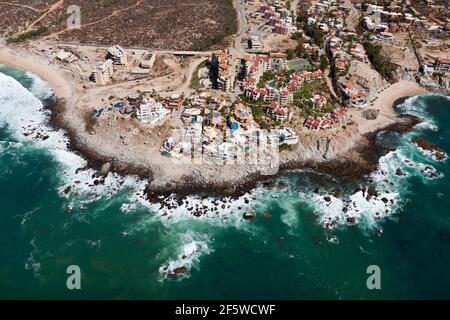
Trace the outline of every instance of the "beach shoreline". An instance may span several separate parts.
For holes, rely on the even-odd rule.
[[[71,109],[76,107],[82,93],[71,83],[70,74],[53,65],[39,61],[32,55],[24,56],[23,52],[13,52],[7,48],[2,48],[0,52],[0,64],[10,67],[31,72],[49,83],[54,90],[56,102],[52,109],[51,124],[57,128],[63,129],[69,137],[70,149],[87,160],[89,166],[99,171],[104,164],[110,164],[110,171],[116,172],[122,175],[136,175],[149,181],[146,193],[150,200],[156,200],[163,196],[175,193],[181,198],[190,194],[196,194],[204,192],[216,194],[222,196],[238,196],[254,188],[259,182],[269,180],[290,170],[299,169],[311,169],[321,172],[327,173],[342,179],[360,179],[375,170],[379,159],[383,152],[376,145],[375,141],[377,133],[384,130],[396,130],[404,132],[412,129],[419,120],[408,117],[400,117],[394,109],[397,100],[420,94],[427,93],[425,89],[413,82],[401,81],[393,85],[380,94],[378,101],[373,107],[380,109],[380,116],[375,120],[352,119],[358,124],[354,128],[336,138],[336,149],[342,149],[328,159],[321,159],[317,157],[305,160],[298,157],[284,157],[281,162],[279,172],[274,176],[265,176],[257,172],[247,172],[243,175],[239,175],[215,180],[189,174],[184,175],[174,181],[166,181],[160,182],[162,173],[156,172],[152,167],[122,160],[117,157],[105,154],[88,141],[85,134],[84,137],[74,123],[70,123],[70,117],[64,116],[70,113]],[[306,142],[312,145],[317,141],[311,138]],[[176,165],[168,161],[167,167]],[[152,183],[157,179],[159,183]]]
[[[30,72],[38,76],[50,84],[54,91],[56,98],[68,101],[74,96],[74,87],[71,85],[66,77],[59,69],[49,64],[42,57],[38,62],[38,58],[34,54],[33,56],[29,55],[25,56],[26,52],[16,49],[13,51],[7,47],[0,48],[0,63],[6,67],[17,69]]]

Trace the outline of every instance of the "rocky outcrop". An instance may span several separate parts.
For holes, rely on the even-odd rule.
[[[379,110],[371,109],[369,109],[362,112],[363,117],[368,120],[373,120],[377,119],[377,118],[379,114]]]
[[[107,176],[111,169],[111,165],[108,161],[107,163],[104,163],[101,167],[99,171],[99,175],[105,177]]]
[[[436,160],[440,161],[444,161],[446,159],[446,155],[445,151],[436,145],[422,138],[414,137],[411,141],[414,143],[423,150],[431,152]]]

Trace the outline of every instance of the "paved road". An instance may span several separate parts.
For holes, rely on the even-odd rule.
[[[347,28],[352,29],[350,30],[356,31],[356,28],[359,21],[359,11],[358,11],[350,0],[345,0],[345,3],[348,8],[350,8],[350,11],[348,17],[346,18],[346,22]]]
[[[155,52],[163,54],[184,55],[192,55],[209,57],[214,51],[181,51],[162,49],[155,48],[137,47],[133,47],[121,46],[127,50],[141,50]],[[53,42],[52,45],[63,45],[74,48],[81,47],[103,48],[106,49],[112,46],[108,45],[88,44],[83,44],[67,42]]]
[[[293,0],[291,4],[291,11],[293,11],[293,20],[294,24],[295,24],[297,16],[298,7],[299,3],[299,0]]]
[[[238,14],[240,21],[239,26],[240,24],[240,29],[237,34],[234,43],[233,50],[234,48],[234,53],[238,56],[242,56],[246,53],[242,45],[243,38],[246,32],[244,31],[247,29],[248,23],[244,7],[241,0],[234,0],[235,5],[238,12]]]

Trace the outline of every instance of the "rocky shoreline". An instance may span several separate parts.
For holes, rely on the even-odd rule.
[[[88,162],[87,166],[98,171],[98,177],[105,176],[111,171],[122,175],[133,175],[150,181],[144,193],[149,201],[155,203],[160,203],[163,199],[175,194],[177,201],[181,204],[186,197],[190,195],[225,197],[237,198],[255,188],[260,182],[270,187],[272,180],[292,170],[301,169],[309,169],[331,175],[337,179],[344,181],[355,181],[361,179],[377,169],[378,160],[389,151],[376,142],[378,133],[382,131],[393,131],[403,134],[411,130],[420,120],[416,117],[408,115],[400,115],[397,122],[382,129],[364,135],[351,154],[342,157],[321,162],[307,161],[291,161],[280,164],[280,168],[277,174],[272,176],[265,176],[255,173],[244,176],[239,183],[213,183],[201,180],[194,177],[186,177],[181,181],[155,187],[151,183],[154,179],[154,172],[149,168],[137,166],[122,162],[112,157],[105,157],[95,150],[91,149],[79,140],[75,131],[65,124],[64,115],[67,106],[64,99],[57,99],[52,107],[51,125],[58,129],[63,129],[70,140],[69,149],[83,157]],[[407,99],[406,97],[396,101],[394,107]]]
[[[399,116],[399,121],[380,130],[364,135],[365,142],[358,145],[355,150],[359,157],[354,157],[350,156],[317,163],[311,161],[305,162],[291,162],[281,165],[277,174],[272,176],[262,176],[258,174],[253,174],[243,178],[242,183],[236,184],[214,185],[214,184],[195,181],[191,179],[187,179],[181,183],[177,184],[168,185],[163,188],[156,189],[149,184],[145,191],[147,198],[150,202],[160,202],[160,200],[169,196],[175,194],[180,205],[187,196],[195,194],[198,195],[237,198],[254,189],[260,183],[269,188],[276,186],[273,180],[293,170],[306,169],[310,169],[320,173],[328,174],[344,182],[355,181],[360,180],[377,169],[379,159],[390,151],[376,142],[379,132],[386,131],[393,131],[400,134],[404,134],[412,130],[420,121],[417,117],[409,115]]]
[[[63,129],[69,140],[68,149],[84,158],[87,162],[87,167],[97,170],[99,174],[104,176],[111,172],[115,172],[124,176],[129,175],[138,176],[147,179],[153,179],[153,173],[151,169],[142,167],[138,167],[131,164],[122,162],[112,157],[106,157],[95,150],[88,147],[79,140],[75,131],[70,126],[66,125],[63,117],[67,104],[65,100],[57,98],[53,104],[49,107],[52,112],[51,113],[50,123],[55,129]]]
[[[416,137],[411,140],[411,142],[415,143],[418,147],[427,152],[431,153],[434,158],[438,161],[442,161],[446,160],[447,157],[445,151],[436,145],[422,138],[421,138]]]

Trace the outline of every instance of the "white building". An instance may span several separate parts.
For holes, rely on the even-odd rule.
[[[107,58],[107,59],[111,59],[114,63],[114,64],[121,65],[126,65],[128,62],[128,55],[125,50],[121,47],[117,45],[114,45],[108,49]]]
[[[56,58],[61,61],[69,63],[71,63],[79,59],[76,56],[70,52],[64,50],[60,50],[56,55]]]
[[[146,52],[143,56],[141,61],[140,63],[140,67],[144,69],[152,69],[153,66],[156,59],[156,55],[150,52]]]
[[[280,144],[294,145],[298,143],[298,138],[294,130],[290,128],[283,128],[279,130],[279,134]]]
[[[114,72],[113,67],[113,61],[109,59],[105,61],[96,66],[91,75],[91,80],[100,85],[104,85],[108,83],[112,80],[113,72]]]
[[[262,49],[263,46],[259,37],[260,36],[252,35],[254,36],[250,36],[250,39],[252,43],[252,49]]]
[[[440,57],[435,60],[435,70],[438,71],[450,72],[450,59]]]
[[[137,112],[137,119],[146,124],[156,124],[162,121],[167,116],[170,114],[170,111],[163,106],[160,102],[158,102],[153,98],[146,100],[146,102],[140,106]]]

